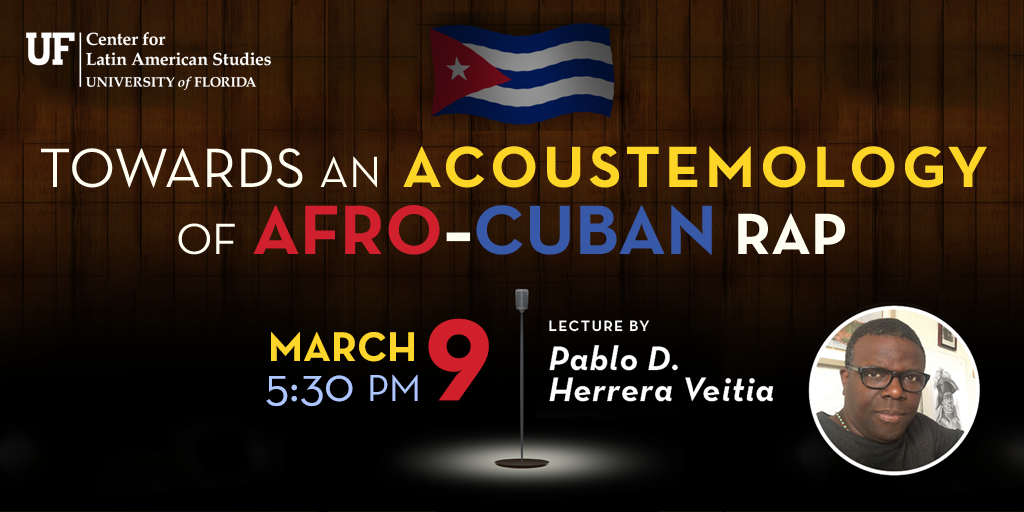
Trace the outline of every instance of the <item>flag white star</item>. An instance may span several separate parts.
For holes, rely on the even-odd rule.
[[[470,65],[461,65],[457,57],[456,57],[454,65],[448,65],[447,67],[452,70],[451,80],[454,80],[457,76],[461,76],[464,79],[468,80],[464,73],[469,66]]]

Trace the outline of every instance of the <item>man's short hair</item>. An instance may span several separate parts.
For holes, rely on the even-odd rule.
[[[895,318],[882,318],[869,321],[861,325],[855,330],[847,344],[845,359],[846,366],[853,366],[854,353],[856,342],[862,337],[867,335],[882,336],[892,336],[906,339],[914,343],[921,349],[923,356],[925,356],[925,350],[917,334],[909,325]]]

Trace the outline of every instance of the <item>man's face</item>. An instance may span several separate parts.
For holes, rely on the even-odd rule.
[[[895,377],[885,389],[872,389],[863,385],[860,374],[844,368],[840,373],[844,389],[845,403],[843,415],[848,427],[857,434],[880,443],[889,443],[899,439],[915,416],[921,396],[921,392],[913,393],[904,391]],[[915,370],[924,372],[924,356],[922,350],[911,341],[900,337],[867,335],[860,338],[855,344],[853,366],[882,368],[896,372]]]

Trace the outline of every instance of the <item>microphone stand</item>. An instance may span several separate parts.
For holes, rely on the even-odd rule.
[[[524,459],[524,403],[525,399],[524,386],[524,314],[527,307],[528,290],[522,289],[516,289],[516,307],[520,313],[520,426],[521,450],[519,459],[502,459],[495,462],[500,467],[523,469],[524,468],[536,468],[545,466],[550,462],[540,459]]]

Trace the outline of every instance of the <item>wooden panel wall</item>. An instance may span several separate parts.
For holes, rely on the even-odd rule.
[[[18,336],[62,337],[85,328],[117,344],[142,332],[161,343],[195,332],[222,333],[232,326],[292,324],[323,331],[351,323],[426,330],[445,318],[470,315],[500,329],[515,320],[511,289],[531,286],[551,317],[643,314],[684,328],[680,343],[694,353],[694,364],[743,370],[815,348],[822,335],[858,310],[879,303],[907,303],[941,313],[956,327],[969,330],[1022,307],[1021,284],[1024,267],[1024,8],[1015,1],[848,0],[627,1],[291,0],[158,2],[51,0],[10,4],[0,22],[0,230],[6,243],[0,254],[2,316]],[[512,35],[532,34],[570,23],[595,23],[610,27],[615,65],[615,103],[611,118],[582,112],[523,127],[464,115],[430,117],[433,83],[429,31],[440,24],[469,24]],[[319,243],[315,255],[251,254],[268,216],[277,207],[302,251],[305,205],[369,205],[385,218],[407,204],[431,207],[445,231],[473,231],[480,212],[494,204],[513,204],[525,217],[492,221],[490,233],[494,241],[528,240],[527,207],[542,204],[544,240],[557,238],[557,205],[605,204],[615,212],[618,243],[610,255],[579,255],[578,220],[574,215],[571,250],[547,257],[525,248],[510,256],[494,256],[478,245],[443,242],[423,256],[402,255],[379,236],[380,255],[345,255],[341,241]],[[34,30],[166,35],[166,46],[145,50],[151,55],[245,54],[272,55],[270,67],[92,68],[86,75],[254,77],[257,89],[78,89],[72,66],[33,66],[26,61],[24,33]],[[121,179],[117,160],[109,186],[92,189],[70,184],[67,155],[62,155],[61,187],[50,187],[50,160],[43,148],[122,150],[129,165],[142,150],[152,163],[166,147],[162,176],[168,175],[182,148],[204,182],[205,148],[221,148],[233,155],[232,187],[150,186],[141,174],[130,189]],[[757,212],[771,225],[768,248],[791,213],[809,240],[815,212],[842,217],[847,237],[824,255],[736,255],[736,214]],[[714,206],[714,254],[708,255],[693,241],[679,255],[617,254],[634,216],[642,206],[667,249],[671,206],[699,222],[702,205]],[[484,158],[459,161],[459,173],[487,178],[477,189],[401,187],[420,146],[439,170],[450,149],[467,144],[482,149]],[[301,152],[289,160],[304,170],[304,182],[297,188],[239,186],[240,149],[259,148],[274,159],[289,146]],[[233,243],[223,255],[188,256],[176,248],[177,230],[190,223],[234,223]],[[856,150],[873,144],[889,150],[898,166],[893,181],[878,190],[856,186],[848,166]],[[525,147],[537,156],[537,178],[524,188],[504,189],[491,176],[492,156],[510,144]],[[775,146],[794,146],[808,159],[807,177],[793,189],[776,189],[760,174],[760,160]],[[911,186],[901,170],[911,147],[941,147],[946,185],[928,190]],[[750,147],[755,173],[753,186],[707,187],[708,146],[732,162]],[[335,158],[348,180],[352,157],[379,170],[379,186],[318,187],[324,171]],[[590,151],[601,145],[616,147],[622,182],[609,190],[590,185]],[[697,146],[698,153],[679,160],[698,169],[698,189],[667,187],[668,146]],[[584,179],[571,190],[554,188],[544,178],[548,164],[567,174],[573,146],[582,147]],[[947,146],[959,146],[969,158],[978,146],[988,147],[972,188],[965,188]],[[625,155],[625,146],[659,146],[648,188],[636,187],[637,159]],[[828,176],[846,179],[846,188],[816,188],[814,151],[826,146]],[[86,156],[80,171],[92,180],[104,172],[102,159]],[[422,238],[427,227],[410,219],[400,228],[409,241]],[[320,229],[342,230],[342,215],[317,221]],[[867,160],[866,174],[881,175],[880,159]],[[774,172],[786,177],[794,167],[782,158]]]

